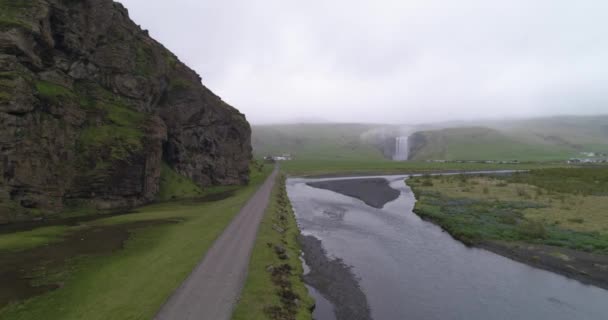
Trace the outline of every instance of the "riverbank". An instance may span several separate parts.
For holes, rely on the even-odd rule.
[[[44,252],[70,244],[78,247],[82,242],[92,246],[84,251],[74,251],[56,265],[46,265],[42,258],[35,260],[32,268],[22,271],[18,270],[14,277],[26,278],[28,287],[49,289],[24,297],[10,296],[10,305],[0,306],[0,319],[151,319],[170,294],[182,283],[211,245],[265,179],[271,168],[253,172],[250,185],[236,190],[234,195],[222,200],[201,203],[194,201],[164,203],[138,208],[135,213],[91,221],[75,226],[52,226],[21,232],[0,235],[0,253],[7,257],[26,257],[36,250]],[[92,250],[111,241],[94,241],[99,232],[115,234],[117,240],[101,251]],[[163,222],[146,224],[146,220]],[[84,238],[80,232],[88,232]],[[71,240],[71,236],[81,236]]]
[[[271,197],[271,200],[264,217],[260,225],[249,265],[247,278],[239,299],[232,316],[233,320],[288,320],[292,319],[305,320],[311,319],[311,311],[314,307],[314,302],[308,293],[303,281],[302,276],[304,271],[300,259],[300,246],[298,242],[299,231],[292,208],[285,190],[285,176],[279,176]]]
[[[413,161],[398,162],[398,161],[371,161],[307,160],[300,160],[296,159],[291,161],[285,161],[281,162],[281,167],[288,175],[311,178],[341,177],[354,176],[387,175],[436,173],[441,172],[447,173],[451,172],[474,171],[509,170],[527,170],[543,168],[554,168],[569,167],[570,165],[560,162],[529,162],[513,164],[487,163],[441,163]]]
[[[528,319],[604,319],[608,311],[605,301],[608,297],[608,291],[592,286],[587,286],[554,273],[530,267],[489,251],[467,247],[434,224],[423,220],[412,211],[416,203],[414,195],[401,176],[385,176],[386,184],[400,192],[399,197],[380,208],[375,208],[358,199],[325,189],[311,187],[308,183],[328,180],[295,178],[288,179],[288,191],[302,234],[313,237],[312,246],[321,249],[318,270],[332,269],[343,270],[327,263],[338,262],[355,276],[356,283],[365,296],[372,317],[376,319],[451,319],[494,319],[507,320],[515,318]],[[316,289],[311,291],[317,301],[323,302],[325,313],[317,314],[319,319],[325,319],[324,314],[336,313],[337,306],[350,307],[354,303],[335,299],[333,308],[327,306],[330,295]],[[327,276],[321,284],[331,288],[335,281],[333,276]],[[358,180],[358,178],[338,179],[335,180]],[[339,271],[341,276],[349,273]]]
[[[439,225],[455,238],[470,246],[479,247],[535,267],[561,274],[584,283],[608,289],[608,219],[604,214],[608,206],[608,196],[604,195],[602,182],[598,181],[606,169],[564,169],[515,174],[511,177],[459,176],[418,177],[406,180],[418,199],[413,211],[423,218]],[[587,177],[593,181],[568,181],[568,175],[576,178]],[[574,172],[577,170],[600,170],[593,172]],[[591,194],[596,191],[602,194]]]
[[[370,309],[365,295],[360,287],[356,277],[349,266],[345,265],[340,259],[330,259],[324,249],[320,240],[311,235],[299,237],[306,264],[309,266],[310,270],[304,277],[305,282],[319,292],[326,299],[332,304],[335,316],[338,320],[342,319],[357,320],[371,320]]]

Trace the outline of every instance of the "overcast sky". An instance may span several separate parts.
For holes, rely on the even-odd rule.
[[[416,123],[460,119],[514,117],[565,114],[608,114],[608,0],[367,0],[258,0],[175,0],[169,1],[121,0],[134,20],[202,76],[203,83],[226,101],[240,110],[254,123],[312,120],[360,122]]]

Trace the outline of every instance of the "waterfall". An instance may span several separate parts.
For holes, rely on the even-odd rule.
[[[398,161],[404,161],[408,160],[409,156],[409,143],[408,145],[409,136],[404,136],[402,137],[397,137],[396,140],[395,154],[394,155],[393,160]]]

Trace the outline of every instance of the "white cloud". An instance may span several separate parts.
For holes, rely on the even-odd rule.
[[[565,1],[559,0],[520,0],[500,1],[478,0],[447,1],[431,0],[378,0],[374,1],[316,0],[215,1],[177,0],[171,1],[123,0],[133,18],[201,75],[204,83],[225,100],[241,110],[254,122],[273,122],[304,118],[319,118],[340,121],[412,123],[475,117],[495,117],[552,114],[588,114],[608,112],[608,95],[604,92],[608,77],[608,41],[605,34],[608,24],[604,16],[608,9],[608,2],[600,0]]]

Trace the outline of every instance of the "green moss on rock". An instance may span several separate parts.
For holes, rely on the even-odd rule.
[[[100,156],[106,158],[109,156],[109,160],[126,160],[130,156],[142,150],[143,145],[142,142],[143,135],[142,131],[136,128],[131,128],[114,125],[101,125],[103,126],[90,127],[83,130],[78,141],[82,151],[90,155],[102,153]]]
[[[9,102],[11,99],[11,95],[7,92],[0,91],[0,103],[2,103]]]
[[[32,30],[32,25],[28,22],[28,18],[38,4],[38,1],[28,0],[0,0],[0,30],[6,30],[16,28],[27,30]]]
[[[161,169],[160,191],[157,196],[157,200],[162,201],[167,201],[177,199],[190,198],[194,198],[202,195],[203,190],[188,178],[183,176],[178,173],[166,163],[163,162]]]
[[[136,50],[136,68],[135,72],[141,76],[148,76],[154,73],[154,69],[155,62],[154,59],[154,55],[152,49],[146,46],[139,46]]]
[[[107,161],[126,160],[143,149],[143,143],[144,133],[142,128],[147,117],[145,113],[138,112],[132,108],[127,100],[109,91],[97,84],[90,82],[76,83],[76,92],[74,96],[80,106],[91,113],[93,125],[83,129],[77,143],[80,152],[84,158],[96,159],[99,165],[100,160]],[[94,171],[102,171],[107,168],[97,166]],[[102,123],[98,125],[100,119]]]
[[[76,97],[74,93],[71,89],[64,87],[60,85],[45,81],[36,81],[36,89],[38,93],[42,98],[54,103],[59,103],[67,99],[71,99]]]

